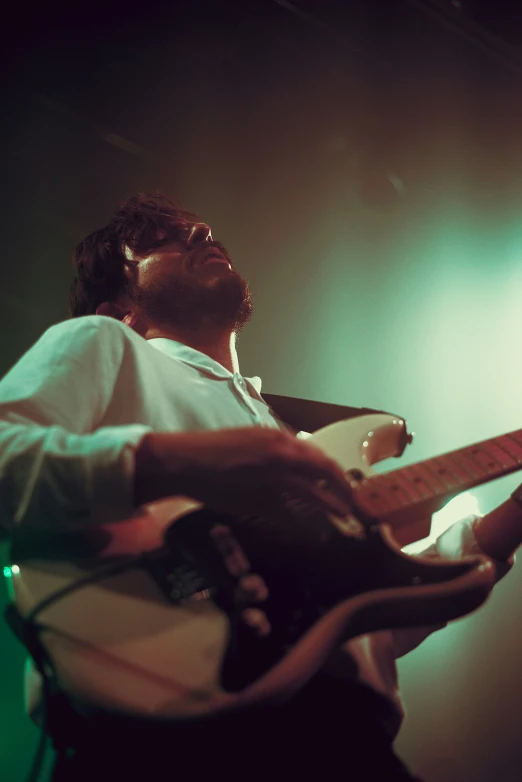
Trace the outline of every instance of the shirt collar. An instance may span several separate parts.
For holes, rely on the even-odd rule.
[[[219,363],[207,355],[197,350],[177,341],[163,337],[156,337],[146,341],[155,348],[191,366],[208,375],[217,379],[229,379],[234,375]],[[255,376],[250,378],[244,378],[250,385],[259,397],[261,392],[262,382],[260,377]]]

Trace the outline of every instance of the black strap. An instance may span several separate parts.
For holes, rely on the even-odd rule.
[[[360,408],[277,395],[263,393],[262,397],[279,418],[296,431],[305,431],[311,433],[323,427],[335,422],[369,414],[381,413],[390,414],[385,411],[368,408]]]

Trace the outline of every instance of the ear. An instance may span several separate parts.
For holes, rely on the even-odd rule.
[[[114,318],[129,326],[133,330],[137,333],[143,336],[147,333],[149,326],[145,319],[132,310],[130,311],[123,307],[113,302],[103,302],[96,308],[96,314],[103,315]]]
[[[122,322],[129,326],[135,332],[144,337],[148,330],[148,324],[144,319],[134,312],[129,312],[122,318]]]
[[[120,320],[122,320],[124,316],[124,312],[113,302],[103,302],[96,308],[96,314],[111,317]]]

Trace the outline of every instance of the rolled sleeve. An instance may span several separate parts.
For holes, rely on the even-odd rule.
[[[415,555],[425,558],[439,558],[449,560],[457,560],[467,556],[483,555],[473,531],[474,522],[481,516],[473,514],[455,523],[438,536],[436,540],[429,545],[422,551],[415,550]],[[422,641],[435,631],[444,628],[448,623],[411,628],[392,631],[395,653],[396,658],[400,657],[416,648]],[[495,565],[497,582],[508,573],[514,562],[514,557],[507,561],[501,561],[493,560]],[[406,546],[403,550],[407,553],[410,547]]]
[[[444,531],[427,550],[420,555],[425,556],[436,556],[450,560],[459,559],[466,556],[484,555],[475,537],[473,529],[475,522],[482,516],[473,514],[457,522]],[[496,571],[496,582],[506,575],[514,564],[514,556],[507,561],[493,560]]]
[[[85,525],[106,523],[130,517],[135,513],[133,498],[134,453],[137,445],[150,428],[142,425],[119,427],[104,427],[91,434],[76,435],[56,426],[50,427],[15,425],[0,421],[0,526],[7,531],[18,524],[59,529],[75,529]]]

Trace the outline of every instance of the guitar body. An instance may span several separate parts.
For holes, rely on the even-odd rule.
[[[486,557],[473,557],[450,563],[403,555],[390,527],[367,518],[336,519],[293,502],[279,518],[237,519],[213,513],[192,500],[178,497],[152,503],[130,520],[76,533],[19,532],[13,543],[13,585],[17,609],[25,618],[46,600],[35,621],[40,625],[40,638],[61,684],[80,708],[91,706],[112,712],[189,721],[260,703],[288,699],[319,670],[337,644],[361,634],[382,629],[443,622],[466,613],[484,603],[494,583],[494,566]],[[329,425],[310,439],[343,467],[370,478],[373,463],[402,453],[407,441],[404,421],[380,413]],[[402,529],[402,543],[409,539]]]

